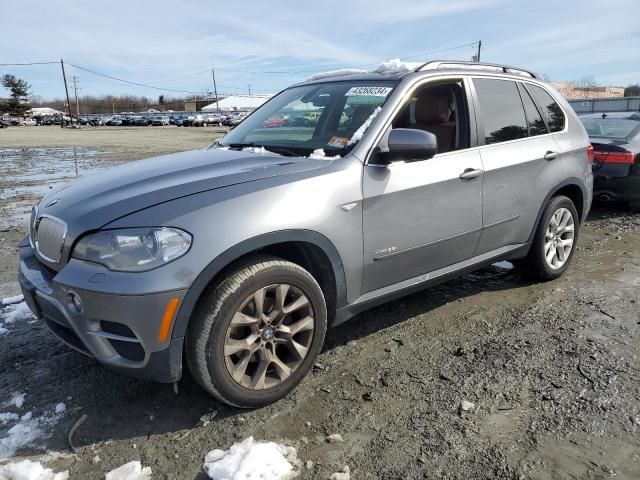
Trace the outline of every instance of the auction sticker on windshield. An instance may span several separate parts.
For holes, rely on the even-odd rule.
[[[332,136],[329,141],[327,145],[339,148],[344,148],[347,144],[349,140],[349,138],[337,136]]]
[[[394,89],[390,87],[367,86],[351,87],[345,94],[345,96],[376,96],[385,97]]]

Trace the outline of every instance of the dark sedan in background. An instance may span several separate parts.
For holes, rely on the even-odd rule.
[[[593,167],[594,181],[594,197],[602,201],[620,201],[630,203],[634,209],[640,209],[640,112],[616,112],[585,115],[580,117],[587,131],[594,149]]]

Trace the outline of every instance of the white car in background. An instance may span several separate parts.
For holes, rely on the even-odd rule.
[[[205,118],[205,124],[208,125],[213,125],[222,126],[223,122],[223,116],[220,114],[215,113],[217,114],[208,114]]]
[[[170,122],[169,117],[165,116],[155,116],[151,119],[153,127],[154,126],[166,126],[170,125]]]

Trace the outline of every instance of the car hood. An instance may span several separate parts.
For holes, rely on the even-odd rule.
[[[46,214],[63,219],[68,225],[68,233],[72,237],[89,230],[95,230],[125,215],[177,198],[241,183],[316,169],[329,165],[329,161],[299,157],[286,157],[268,152],[259,153],[211,148],[211,149],[184,152],[127,163],[77,179],[45,195],[38,205],[39,215]]]

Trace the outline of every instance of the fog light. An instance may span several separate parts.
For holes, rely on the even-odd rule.
[[[81,299],[80,298],[77,294],[71,292],[70,294],[69,292],[69,297],[71,304],[76,312],[77,313],[81,313],[83,308]]]

